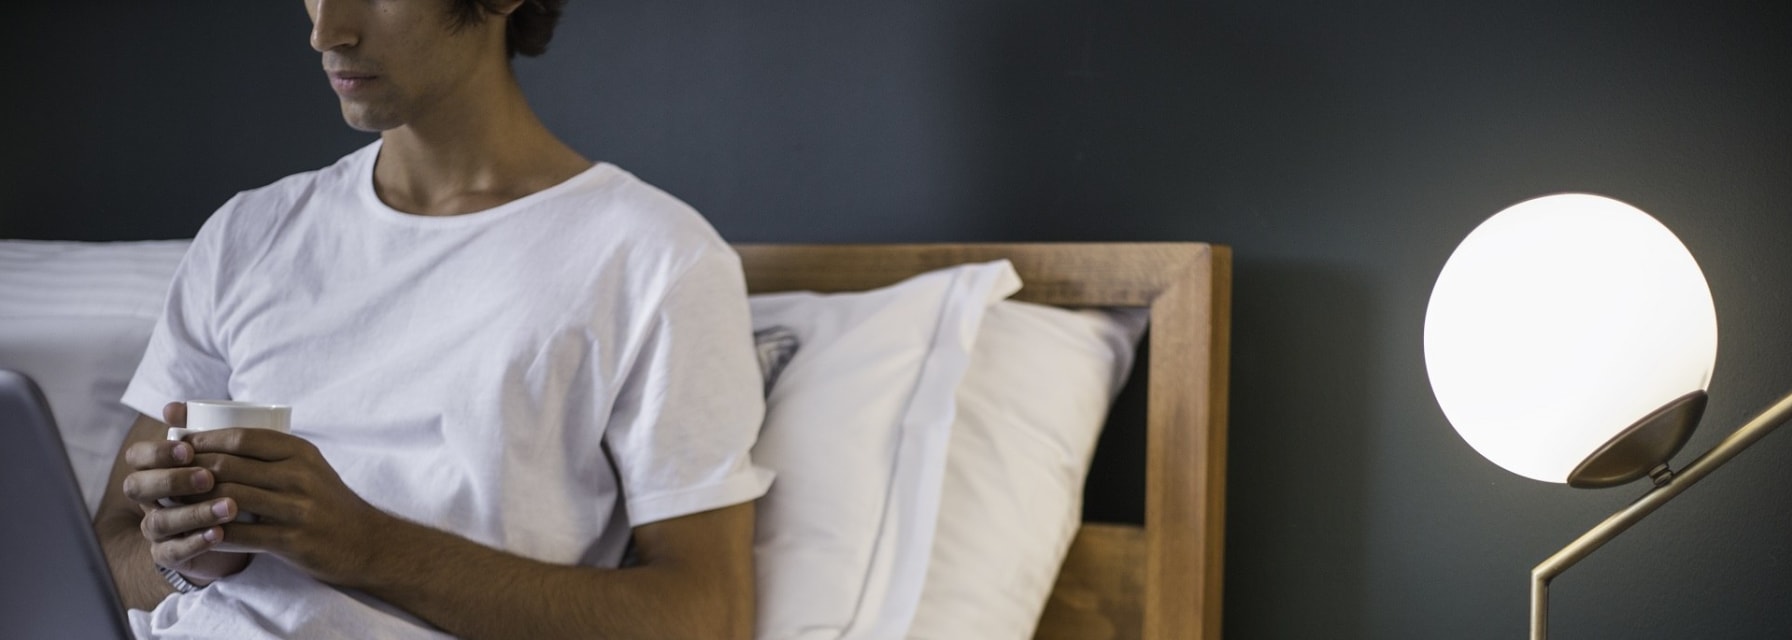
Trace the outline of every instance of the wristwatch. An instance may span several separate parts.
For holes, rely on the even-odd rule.
[[[165,567],[159,564],[154,564],[155,568],[174,589],[180,593],[185,594],[196,592],[201,588],[185,579],[183,575],[176,571]]]

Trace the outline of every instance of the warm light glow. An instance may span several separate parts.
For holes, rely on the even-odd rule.
[[[1632,423],[1681,395],[1707,388],[1716,357],[1716,318],[1708,286],[1692,255],[1668,229],[1641,210],[1608,198],[1567,193],[1522,202],[1488,219],[1465,239],[1442,269],[1432,294],[1425,322],[1425,354],[1432,387],[1447,418],[1473,449],[1508,470],[1535,479],[1561,483],[1590,454]]]

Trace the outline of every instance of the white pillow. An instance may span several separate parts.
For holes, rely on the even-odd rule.
[[[980,640],[1031,639],[1073,536],[1080,525],[1082,492],[1094,447],[1111,403],[1131,369],[1135,349],[1147,319],[1146,309],[1074,311],[1006,300],[987,311],[968,372],[957,392],[957,417],[952,431],[939,521],[919,609],[907,637],[934,640],[976,638]]]
[[[90,512],[96,510],[120,443],[137,413],[118,402],[142,355],[157,318],[174,271],[185,252],[187,240],[116,243],[0,241],[0,368],[15,369],[34,379],[44,391],[60,429],[70,461]]]
[[[987,307],[1017,290],[1020,281],[1007,260],[930,272],[880,290],[843,294],[784,293],[751,297],[755,332],[781,328],[793,334],[799,346],[769,391],[765,424],[753,452],[754,463],[776,470],[777,479],[759,504],[755,546],[758,581],[757,637],[764,639],[817,638],[897,638],[905,636],[920,594],[938,511],[939,488],[954,411],[954,396],[966,369]]]

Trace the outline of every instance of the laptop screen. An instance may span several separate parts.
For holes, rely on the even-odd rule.
[[[0,368],[0,426],[17,454],[0,466],[0,485],[9,488],[10,514],[0,519],[0,623],[6,636],[24,638],[130,638],[123,609],[53,417],[41,392],[27,376]]]

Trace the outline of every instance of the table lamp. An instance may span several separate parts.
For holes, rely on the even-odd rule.
[[[1531,638],[1547,638],[1547,588],[1552,579],[1792,417],[1792,395],[1787,395],[1677,472],[1667,463],[1689,439],[1704,410],[1716,353],[1716,318],[1711,295],[1696,261],[1670,230],[1644,212],[1616,200],[1587,194],[1561,194],[1525,201],[1500,212],[1477,227],[1448,259],[1432,292],[1424,326],[1425,357],[1432,389],[1448,421],[1476,451],[1505,469],[1533,479],[1584,488],[1611,487],[1650,477],[1655,487],[1532,570]]]

